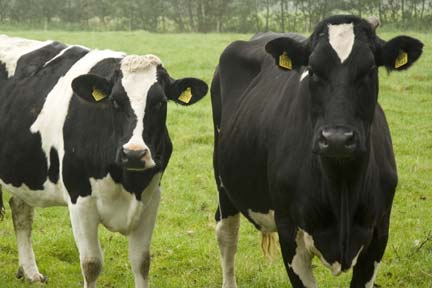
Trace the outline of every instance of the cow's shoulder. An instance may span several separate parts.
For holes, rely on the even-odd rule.
[[[264,76],[267,75],[264,71],[274,71],[274,59],[266,52],[265,47],[268,42],[274,39],[282,37],[289,37],[301,41],[305,39],[303,36],[292,33],[279,33],[267,32],[265,33],[256,33],[251,39],[246,41],[242,40],[232,42],[223,52],[220,58],[219,65],[214,78],[218,78],[219,84],[223,91],[225,91],[231,95],[233,91],[237,94],[245,89],[254,78],[262,72]]]
[[[19,58],[14,76],[15,76],[15,79],[21,79],[33,76],[37,72],[41,69],[51,60],[67,47],[66,45],[58,42],[53,42],[49,44],[24,55]]]
[[[374,159],[375,160],[373,164],[377,167],[380,175],[391,188],[395,187],[397,183],[397,171],[391,136],[389,127],[386,119],[385,114],[381,106],[378,103],[376,106],[374,119],[371,128],[371,140],[372,144],[371,148],[373,149]]]

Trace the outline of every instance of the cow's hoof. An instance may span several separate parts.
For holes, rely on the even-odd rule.
[[[18,272],[17,270],[16,277],[17,279],[21,279],[25,278],[27,280],[31,283],[48,283],[48,277],[41,274],[42,273],[36,272],[31,275],[25,275],[23,267],[19,267]]]
[[[31,283],[48,283],[48,277],[43,275],[39,273],[36,273],[30,277],[26,277],[27,280]]]
[[[16,277],[17,279],[21,279],[24,278],[24,271],[22,267],[19,267],[18,272],[17,270]]]

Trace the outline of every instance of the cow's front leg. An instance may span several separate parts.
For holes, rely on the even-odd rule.
[[[304,235],[302,231],[290,226],[281,223],[277,225],[282,254],[285,266],[291,283],[294,288],[316,288],[317,286],[312,269],[312,259],[313,257],[306,248],[304,239]]]
[[[47,278],[42,275],[39,271],[35,259],[35,257],[32,245],[32,226],[34,215],[34,208],[18,198],[12,197],[9,202],[11,209],[13,222],[17,240],[19,263],[19,269],[17,275],[18,279],[24,277],[31,282],[46,282]]]
[[[129,251],[129,257],[132,270],[134,275],[135,285],[136,288],[148,288],[149,286],[150,253],[150,245],[153,231],[156,221],[156,217],[160,200],[160,190],[158,187],[152,198],[149,202],[145,209],[140,222],[135,230],[128,235]]]
[[[96,281],[103,268],[103,256],[98,237],[98,233],[99,215],[98,216],[95,200],[88,196],[89,197],[79,198],[76,204],[70,204],[69,208],[75,241],[79,250],[81,267],[84,280],[84,288],[91,288],[96,287]]]
[[[356,264],[353,269],[353,274],[350,287],[353,288],[373,288],[375,280],[377,274],[378,266],[382,258],[387,244],[388,238],[388,224],[384,224],[380,229],[376,229],[374,233],[373,239],[370,244],[366,251],[365,251],[360,255]],[[384,221],[388,223],[388,218]]]

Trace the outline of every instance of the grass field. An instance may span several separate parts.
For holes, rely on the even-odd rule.
[[[212,138],[210,97],[208,96],[197,105],[186,108],[170,103],[168,114],[168,126],[174,146],[174,152],[162,182],[163,194],[152,244],[152,265],[150,273],[152,287],[170,288],[177,287],[221,287],[221,269],[219,263],[219,254],[214,232],[215,224],[213,215],[217,206],[217,195],[213,179],[212,164]],[[380,102],[384,108],[391,128],[399,172],[399,184],[393,208],[389,243],[376,281],[382,287],[432,288],[432,67],[432,35],[416,33],[407,33],[420,39],[426,44],[423,58],[408,72],[387,74],[385,70],[380,71]],[[141,32],[59,32],[17,31],[9,32],[0,30],[0,33],[37,39],[53,39],[67,43],[84,45],[89,47],[114,49],[136,54],[152,53],[160,56],[168,70],[175,77],[193,76],[202,78],[209,83],[219,56],[226,45],[236,39],[248,39],[250,35],[222,34],[194,34],[158,35]],[[34,247],[40,271],[50,277],[48,287],[82,287],[82,281],[78,253],[74,242],[67,209],[62,208],[37,209],[34,227]],[[260,250],[260,235],[243,218],[236,264],[238,284],[242,288],[290,287],[280,254],[272,263],[264,259]],[[111,233],[101,226],[100,233],[102,245],[105,252],[105,268],[98,281],[99,287],[133,287],[133,277],[129,267],[126,238],[118,234]],[[9,206],[4,221],[0,223],[0,287],[28,287],[27,283],[15,279],[15,273],[18,267],[17,253]],[[320,287],[348,287],[350,273],[336,278],[316,261],[315,273]],[[385,33],[381,38],[388,39],[397,34]],[[5,202],[10,198],[6,193]]]

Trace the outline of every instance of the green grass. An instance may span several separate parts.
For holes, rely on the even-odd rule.
[[[212,137],[210,99],[208,95],[202,102],[187,108],[170,103],[167,123],[174,146],[174,152],[162,182],[163,194],[152,244],[152,265],[150,273],[152,287],[221,287],[221,271],[219,263],[219,254],[214,234],[215,223],[213,215],[217,204],[217,194],[213,180],[212,161]],[[432,241],[425,241],[432,230],[432,72],[432,37],[427,34],[408,33],[426,42],[424,57],[408,72],[387,74],[385,70],[381,70],[380,101],[384,108],[390,124],[399,171],[400,180],[394,203],[391,221],[390,238],[376,282],[383,287],[432,288]],[[221,34],[169,34],[159,35],[142,32],[62,32],[14,31],[7,34],[37,39],[53,39],[67,43],[79,44],[97,48],[107,48],[138,54],[153,53],[159,55],[173,77],[199,76],[209,83],[219,56],[227,44],[236,39],[247,39],[251,35]],[[81,287],[82,283],[78,253],[74,243],[67,209],[63,208],[37,209],[34,227],[34,246],[40,270],[50,277],[49,287]],[[290,287],[280,255],[271,263],[265,260],[260,250],[260,234],[243,218],[236,264],[239,287]],[[129,267],[126,238],[100,227],[100,236],[105,255],[105,268],[98,281],[99,287],[133,287],[133,277]],[[18,266],[16,246],[9,207],[4,221],[0,223],[0,287],[28,287],[26,283],[14,278]],[[350,274],[335,278],[316,261],[315,273],[320,287],[347,287]],[[385,39],[393,38],[394,32],[380,35]],[[425,243],[420,248],[416,243]]]

